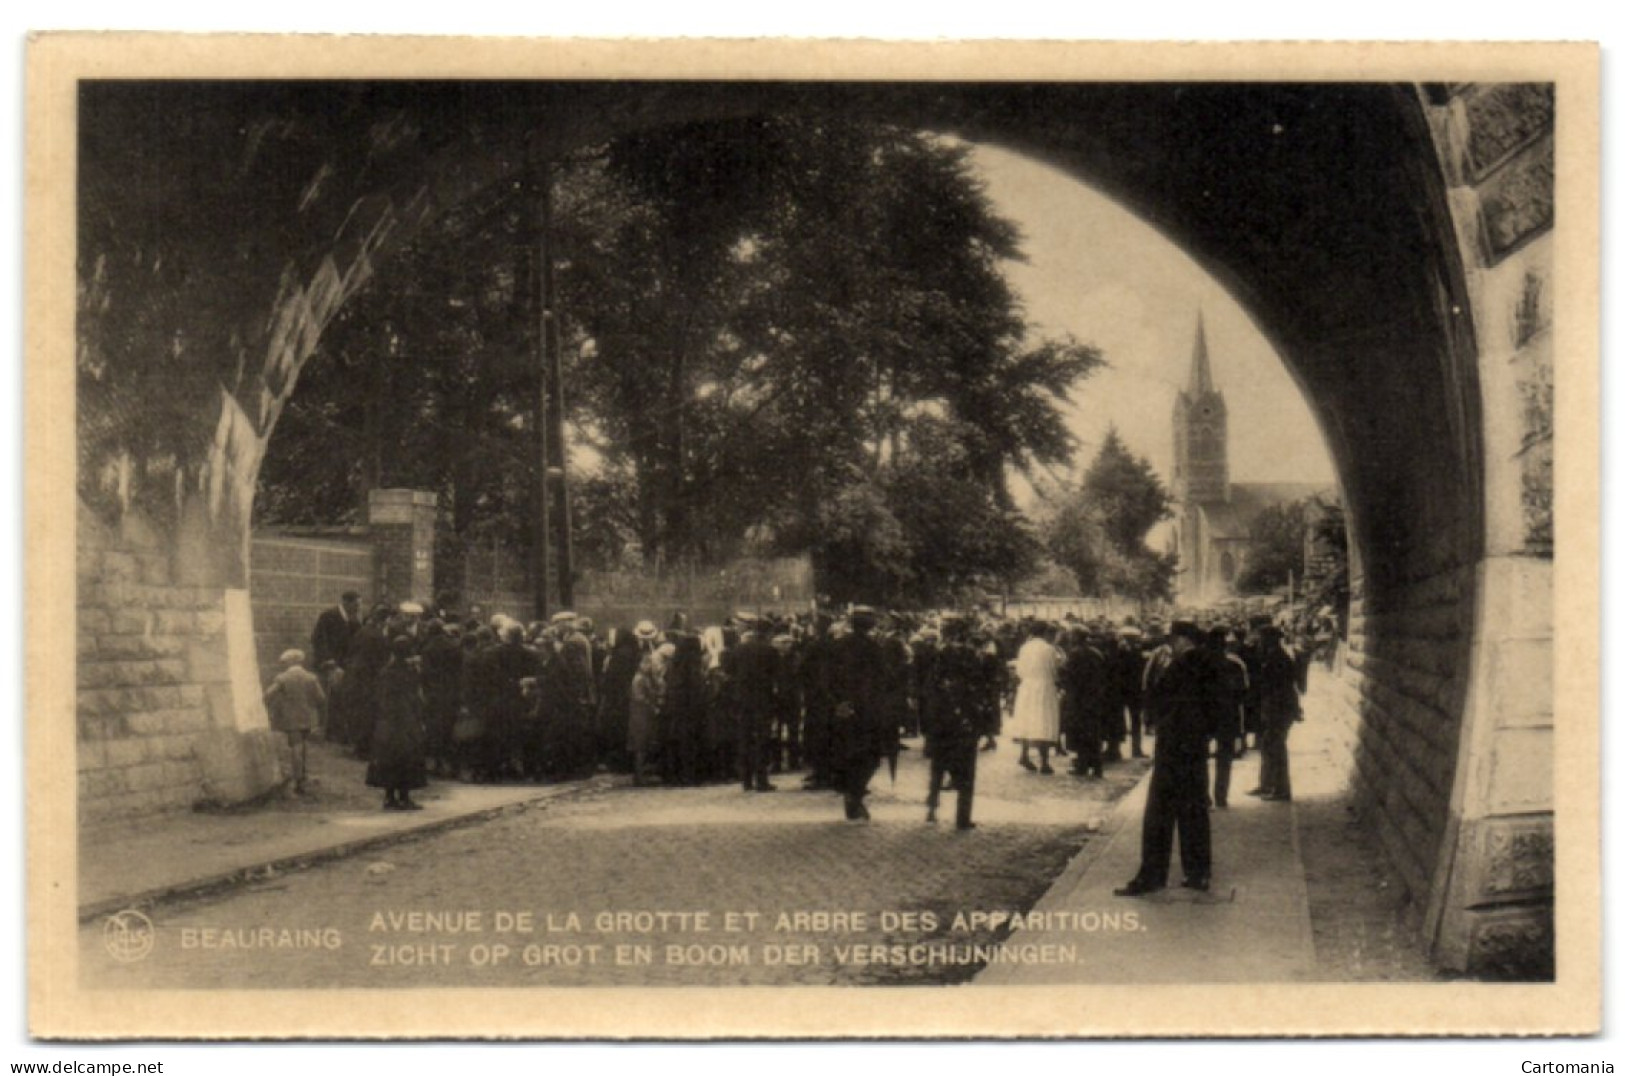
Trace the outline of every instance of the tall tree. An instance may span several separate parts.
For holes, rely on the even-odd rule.
[[[1043,530],[1047,549],[1054,561],[1072,571],[1083,593],[1095,596],[1117,595],[1143,601],[1169,600],[1175,566],[1174,557],[1149,550],[1144,540],[1153,525],[1171,516],[1171,498],[1147,460],[1132,453],[1112,427],[1081,481],[1074,486],[1046,490],[1050,508]]]
[[[1012,504],[1005,477],[1012,470],[1069,465],[1073,445],[1060,404],[1103,361],[1098,351],[1070,339],[1032,339],[1003,271],[1020,253],[1018,231],[995,212],[962,144],[890,126],[771,117],[690,124],[591,148],[554,167],[556,261],[571,432],[595,470],[577,485],[581,529],[587,562],[622,563],[635,549],[649,565],[724,561],[750,548],[813,553],[818,569],[842,588],[916,600],[1031,564],[1032,536]],[[268,513],[334,517],[335,501],[357,504],[370,481],[441,489],[457,529],[528,541],[528,426],[535,385],[522,300],[530,286],[523,183],[492,190],[445,218],[384,273],[328,336],[262,476]],[[308,476],[325,466],[320,496],[307,496]],[[853,531],[853,519],[872,524],[871,536]]]

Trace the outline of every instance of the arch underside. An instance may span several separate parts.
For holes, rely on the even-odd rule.
[[[876,119],[999,144],[1061,168],[1155,224],[1230,290],[1275,344],[1320,423],[1340,477],[1357,565],[1355,646],[1371,686],[1358,689],[1367,718],[1356,744],[1401,875],[1421,899],[1431,891],[1444,847],[1476,626],[1475,568],[1484,550],[1482,435],[1473,324],[1440,164],[1415,87],[1367,84],[1009,84],[492,82],[357,84],[86,83],[81,94],[81,277],[107,252],[144,254],[145,277],[115,266],[114,302],[147,301],[159,289],[194,355],[188,378],[168,380],[161,411],[178,423],[178,435],[125,467],[125,503],[109,507],[96,432],[151,413],[156,391],[149,382],[107,398],[81,390],[81,496],[105,515],[127,508],[171,536],[176,553],[175,580],[230,589],[245,585],[245,564],[217,551],[245,548],[250,495],[265,442],[328,318],[434,212],[486,184],[514,176],[532,159],[664,124],[768,112]],[[1426,734],[1401,751],[1371,732],[1383,706],[1418,694],[1409,680],[1418,642],[1406,623],[1424,605],[1435,626],[1427,642]],[[81,337],[97,332],[99,315],[82,311]]]

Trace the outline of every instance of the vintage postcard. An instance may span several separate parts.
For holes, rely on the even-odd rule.
[[[58,34],[29,42],[27,82],[28,941],[29,1029],[41,1039],[989,1039],[1595,1034],[1601,1023],[1598,621],[1598,51],[1595,45],[724,42]]]

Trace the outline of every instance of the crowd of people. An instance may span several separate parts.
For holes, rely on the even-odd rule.
[[[563,611],[544,624],[405,604],[362,611],[353,591],[317,620],[309,655],[290,650],[266,695],[274,727],[287,731],[295,744],[296,780],[303,782],[303,740],[315,732],[369,760],[368,783],[384,790],[386,810],[416,809],[411,794],[432,776],[478,782],[570,780],[606,770],[629,774],[635,784],[693,785],[732,781],[748,792],[773,792],[775,775],[799,774],[802,787],[841,792],[848,819],[866,819],[865,797],[873,775],[919,737],[931,763],[926,817],[934,822],[942,792],[957,791],[955,823],[971,828],[977,756],[997,749],[1001,737],[1018,745],[1017,766],[1047,777],[1064,758],[1079,779],[1102,779],[1107,763],[1145,756],[1146,739],[1154,736],[1157,756],[1152,793],[1167,840],[1179,830],[1188,883],[1207,880],[1199,846],[1208,806],[1227,806],[1231,762],[1253,746],[1264,758],[1260,796],[1286,800],[1291,794],[1285,744],[1304,683],[1310,646],[1290,647],[1269,618],[1199,627],[1193,622],[1007,619],[982,613],[885,614],[857,605],[842,614],[735,614],[719,624],[693,627],[684,614],[600,632],[590,619]],[[1162,885],[1152,870],[1143,890]]]

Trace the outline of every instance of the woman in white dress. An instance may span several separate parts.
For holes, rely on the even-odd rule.
[[[1055,633],[1052,625],[1040,624],[1018,653],[1014,668],[1018,682],[1011,725],[1004,731],[1022,744],[1019,763],[1024,769],[1053,774],[1049,759],[1050,753],[1060,740],[1060,710],[1057,677],[1061,658],[1050,641]],[[1034,766],[1029,753],[1034,746],[1040,754],[1040,766]]]

